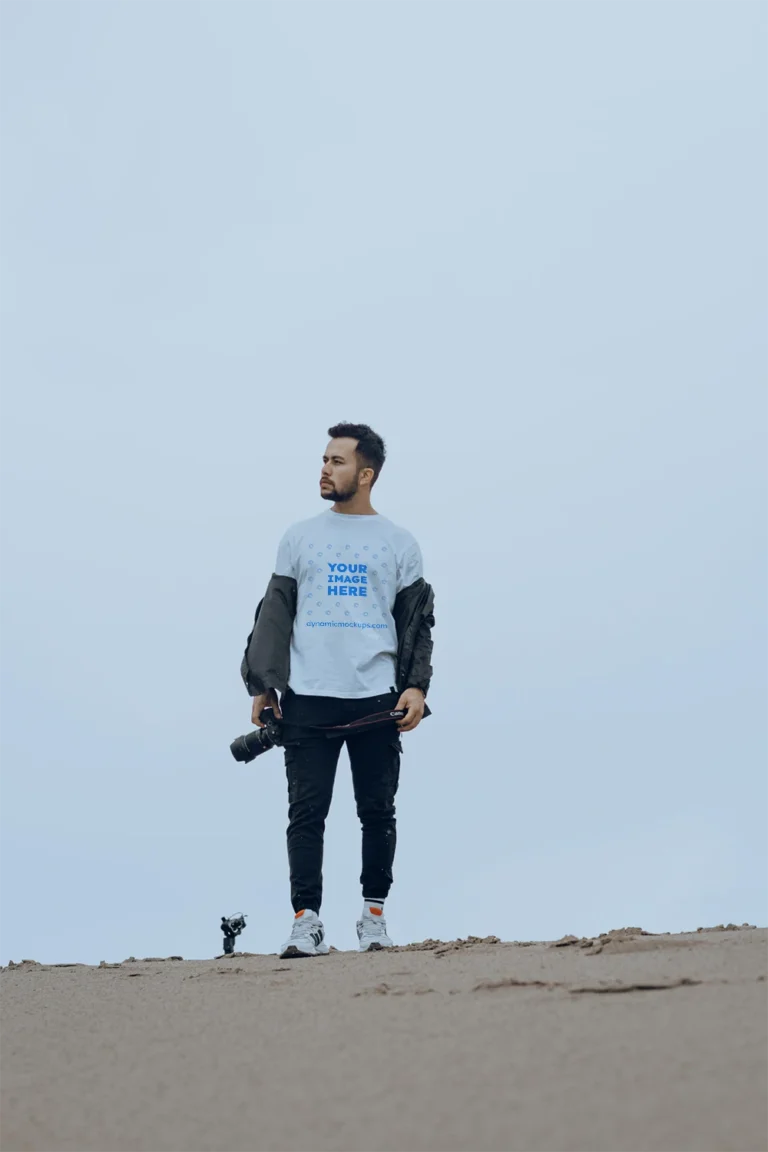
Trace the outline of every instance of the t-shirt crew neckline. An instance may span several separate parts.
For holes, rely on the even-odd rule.
[[[366,514],[352,514],[335,512],[332,508],[326,511],[326,516],[330,516],[339,521],[374,521],[383,519],[380,513]]]

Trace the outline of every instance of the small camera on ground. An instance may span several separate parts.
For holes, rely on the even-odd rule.
[[[222,917],[221,924],[221,928],[224,935],[223,948],[224,953],[229,955],[234,952],[234,942],[238,935],[242,932],[246,925],[246,917],[244,913],[229,917]]]

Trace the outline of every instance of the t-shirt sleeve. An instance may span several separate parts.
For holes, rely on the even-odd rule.
[[[295,552],[292,532],[288,531],[283,536],[278,547],[277,557],[274,571],[276,575],[291,577],[297,579],[294,556]]]
[[[412,538],[404,551],[398,566],[397,581],[397,592],[401,591],[414,583],[423,576],[423,561],[421,551],[417,542]]]

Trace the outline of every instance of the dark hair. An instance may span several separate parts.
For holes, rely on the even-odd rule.
[[[349,438],[357,441],[356,454],[362,467],[369,467],[373,469],[374,475],[371,483],[371,487],[375,483],[383,466],[386,456],[386,447],[383,439],[366,424],[340,423],[328,429],[328,434],[332,439],[341,438]]]

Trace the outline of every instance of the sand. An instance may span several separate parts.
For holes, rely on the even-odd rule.
[[[379,954],[333,953],[328,957],[289,962],[270,956],[242,954],[208,961],[133,961],[103,967],[20,965],[2,971],[2,1149],[6,1152],[268,1152],[326,1150],[369,1152],[482,1152],[488,1150],[539,1152],[762,1152],[768,1145],[766,1110],[766,930],[746,929],[651,937],[634,928],[593,940],[524,945],[475,940],[418,945]]]

